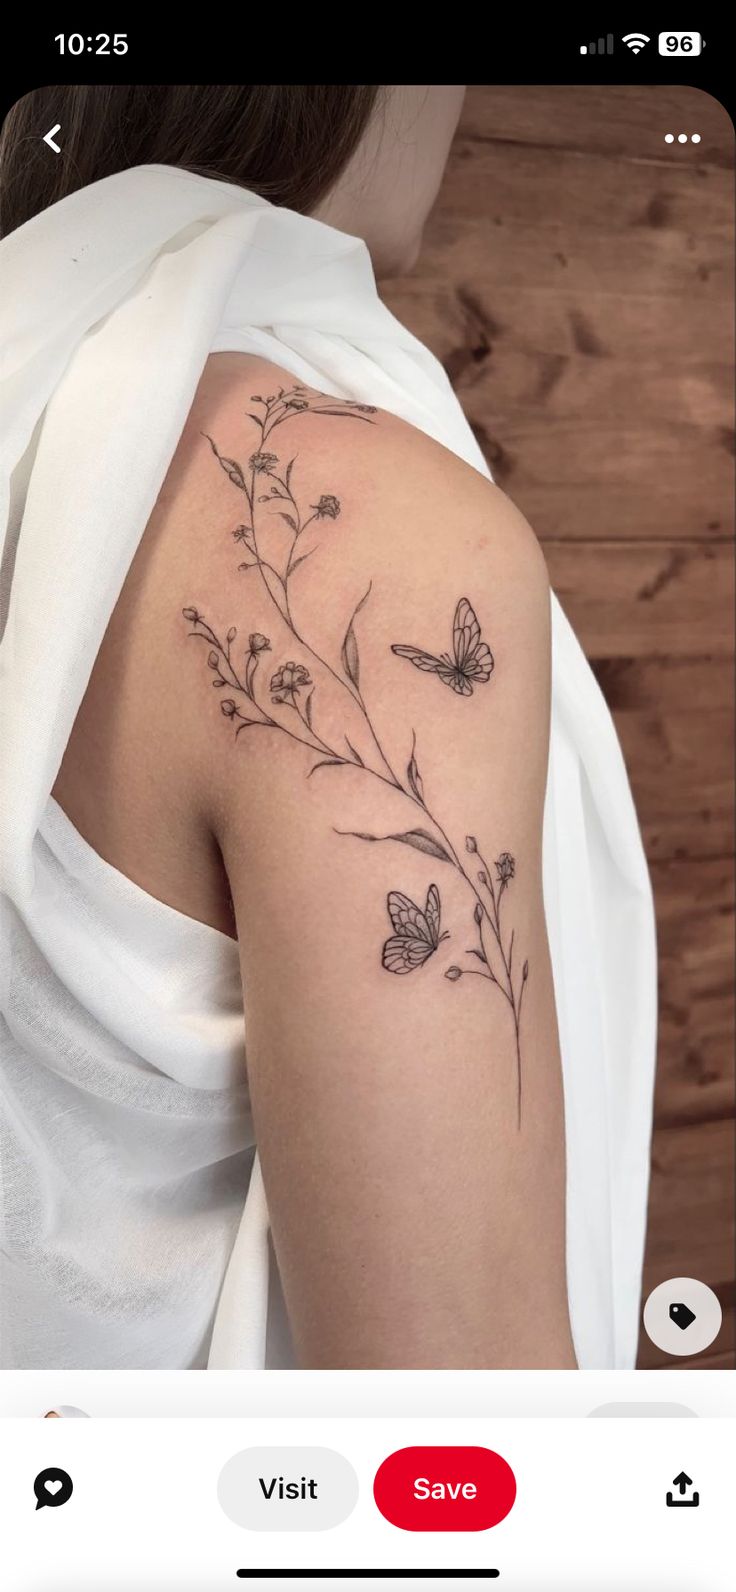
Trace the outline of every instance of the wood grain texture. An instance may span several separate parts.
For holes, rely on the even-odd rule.
[[[734,1364],[734,956],[733,697],[734,635],[732,327],[733,323],[733,129],[724,108],[696,88],[560,87],[471,86],[420,264],[409,277],[382,287],[389,306],[442,360],[496,479],[526,514],[543,544],[555,590],[583,645],[614,716],[631,778],[654,884],[659,939],[660,1027],[644,1294],[670,1275],[698,1276],[717,1291],[724,1311],[724,1328],[709,1352],[691,1361],[668,1361],[643,1335],[639,1364],[720,1368]],[[699,130],[700,146],[664,145],[665,131]]]
[[[732,1123],[727,1115],[721,1120],[656,1127],[653,1146],[650,1197],[650,1237],[645,1273],[647,1292],[671,1276],[695,1276],[706,1282],[717,1293],[724,1313],[723,1327],[714,1347],[718,1354],[729,1353],[733,1365],[735,1288],[733,1270],[734,1244],[734,1144]],[[671,1366],[673,1361],[641,1334],[639,1363],[644,1366]]]

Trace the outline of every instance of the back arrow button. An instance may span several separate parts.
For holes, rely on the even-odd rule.
[[[60,146],[54,142],[54,135],[60,132],[61,124],[57,124],[51,128],[43,138],[43,142],[47,144],[49,148],[56,153],[60,153]]]

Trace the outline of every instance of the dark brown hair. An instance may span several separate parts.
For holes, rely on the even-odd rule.
[[[379,96],[380,85],[186,85],[58,86],[39,88],[24,96],[8,113],[0,137],[0,233],[6,235],[34,215],[74,191],[104,177],[140,164],[168,164],[245,187],[276,204],[308,214],[331,189],[359,142]],[[55,157],[42,141],[45,129],[60,122],[62,153]]]

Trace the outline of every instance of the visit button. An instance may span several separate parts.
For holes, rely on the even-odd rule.
[[[496,1452],[477,1446],[451,1446],[400,1448],[380,1465],[374,1480],[374,1497],[380,1513],[394,1525],[408,1531],[480,1531],[495,1526],[510,1512],[516,1498],[516,1480],[508,1463]]]

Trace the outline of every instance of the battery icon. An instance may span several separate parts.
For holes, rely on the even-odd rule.
[[[659,54],[665,56],[681,57],[700,56],[704,47],[704,41],[702,35],[698,32],[683,32],[671,31],[669,32],[661,32],[658,37],[658,48]]]

